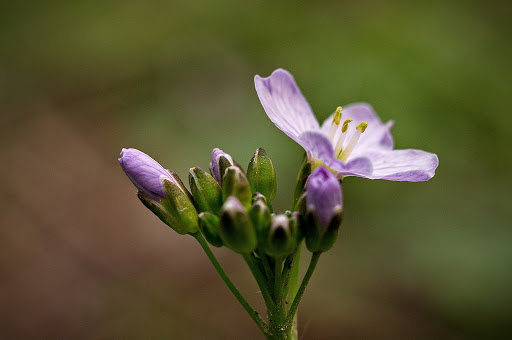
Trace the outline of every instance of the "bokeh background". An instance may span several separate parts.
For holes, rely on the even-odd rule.
[[[428,183],[401,183],[350,178],[344,181],[345,221],[336,246],[322,258],[299,312],[302,339],[485,338],[508,334],[512,312],[511,113],[511,7],[509,1],[308,1],[148,1],[11,1],[0,5],[0,206],[0,329],[3,339],[55,338],[196,339],[261,339],[257,328],[225,287],[193,238],[175,234],[140,204],[133,188],[116,161],[122,147],[137,147],[186,178],[190,166],[208,167],[210,150],[219,146],[245,166],[257,147],[264,147],[274,162],[278,178],[278,195],[273,206],[281,212],[290,207],[293,185],[304,152],[268,121],[254,90],[253,75],[268,76],[277,66],[291,70],[320,121],[338,106],[361,100],[372,104],[383,120],[395,120],[394,137],[398,148],[414,147],[437,153],[441,162],[435,177]],[[263,312],[256,286],[240,257],[223,248],[214,251],[247,298]]]

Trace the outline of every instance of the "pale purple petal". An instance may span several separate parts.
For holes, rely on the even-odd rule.
[[[334,151],[332,147],[331,143],[327,137],[323,134],[319,132],[304,132],[298,137],[297,143],[301,145],[306,151],[309,159],[320,159],[323,163],[330,164],[334,159]]]
[[[350,160],[346,163],[334,158],[334,152],[331,143],[326,136],[318,132],[304,132],[299,138],[298,143],[306,150],[309,159],[317,159],[319,160],[328,167],[337,172],[338,177],[351,176],[365,177],[371,175],[373,168],[370,160],[365,157],[356,157]]]
[[[137,188],[152,199],[159,200],[167,196],[162,182],[162,178],[168,179],[174,182],[174,179],[171,178],[169,172],[161,166],[161,165],[148,155],[136,149],[130,148],[128,149],[122,148],[121,156],[118,160],[122,168],[128,177]]]
[[[301,134],[307,131],[312,131],[319,130],[319,125],[308,103],[302,94],[291,74],[285,70],[281,69],[276,69],[269,77],[265,78],[256,75],[254,80],[257,93],[261,103],[266,113],[273,123],[288,136],[297,142]]]
[[[388,151],[376,150],[368,150],[365,154],[372,162],[374,168],[373,173],[369,176],[363,176],[372,179],[380,179],[396,181],[404,181],[415,182],[426,181],[432,178],[439,163],[437,155],[417,149],[404,149],[402,150],[392,150]]]
[[[311,175],[310,175],[306,184],[306,204],[308,210],[314,212],[320,223],[325,227],[327,227],[338,208],[342,207],[342,192],[339,180],[329,171],[322,166],[315,169]]]
[[[370,159],[366,157],[359,157],[355,158],[351,158],[347,163],[344,163],[340,160],[336,159],[328,166],[337,173],[338,178],[341,178],[349,176],[363,177],[364,178],[371,176],[373,172],[373,165]]]

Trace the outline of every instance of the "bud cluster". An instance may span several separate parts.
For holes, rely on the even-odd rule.
[[[198,167],[191,168],[189,174],[190,192],[174,171],[165,169],[157,162],[147,155],[135,149],[123,149],[119,161],[124,171],[139,190],[138,196],[142,203],[170,227],[180,234],[192,234],[200,231],[208,242],[215,247],[225,246],[240,254],[249,254],[256,250],[273,258],[284,258],[293,253],[305,236],[307,249],[313,252],[322,252],[328,250],[335,243],[342,216],[342,194],[339,180],[322,166],[311,172],[311,164],[306,162],[299,176],[296,195],[294,212],[288,211],[284,214],[274,214],[271,202],[276,196],[276,175],[272,162],[263,148],[258,148],[250,161],[246,172],[233,159],[230,155],[219,149],[214,149],[212,153],[209,173]]]

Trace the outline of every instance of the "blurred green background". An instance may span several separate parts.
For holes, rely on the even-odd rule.
[[[304,151],[269,122],[254,91],[253,75],[267,76],[278,66],[290,70],[321,121],[338,106],[359,100],[371,103],[383,120],[395,120],[394,136],[397,148],[418,148],[437,153],[441,162],[435,177],[428,183],[402,183],[349,178],[344,182],[345,220],[336,246],[323,256],[303,301],[299,319],[302,339],[480,338],[509,334],[512,309],[511,151],[512,119],[510,113],[512,67],[511,6],[509,1],[400,1],[160,1],[33,1],[2,3],[0,13],[0,175],[4,179],[0,191],[0,329],[4,338],[262,339],[253,323],[223,284],[193,238],[178,235],[164,225],[138,202],[134,188],[116,163],[121,147],[137,147],[186,178],[190,166],[208,167],[210,150],[218,146],[246,166],[256,147],[264,147],[273,160],[278,175],[278,196],[273,205],[279,212],[289,208],[295,179]],[[240,257],[223,248],[215,252],[246,297],[263,313],[258,290]]]

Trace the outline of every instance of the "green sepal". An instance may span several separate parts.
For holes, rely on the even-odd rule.
[[[162,205],[173,218],[177,222],[173,227],[178,233],[183,234],[197,232],[199,228],[198,223],[198,216],[197,211],[192,201],[192,197],[179,178],[174,174],[173,178],[176,182],[166,179],[163,180],[163,184],[167,195],[168,196],[160,201]]]
[[[274,167],[270,159],[263,148],[258,148],[249,163],[247,173],[251,188],[253,192],[259,192],[271,200],[275,199],[277,188],[276,175]]]
[[[151,211],[164,223],[170,227],[178,233],[183,235],[189,233],[185,229],[181,228],[181,224],[172,216],[169,213],[161,204],[155,201],[146,195],[142,191],[138,191],[137,196],[142,203]]]
[[[259,192],[257,192],[253,194],[252,199],[252,203],[253,205],[256,201],[261,200],[269,209],[271,214],[272,212],[273,214],[273,208],[270,200]]]
[[[223,155],[220,155],[218,158],[218,166],[221,180],[223,181],[223,176],[224,176],[227,169],[228,168],[231,166],[236,166],[236,164],[235,164],[228,159],[228,158]]]
[[[214,177],[199,167],[190,168],[189,179],[190,187],[195,204],[199,212],[210,212],[214,214],[218,214],[223,203],[222,196],[222,189]]]
[[[283,214],[272,216],[270,227],[265,238],[262,247],[267,255],[276,258],[282,258],[291,254],[298,244],[296,238],[297,234],[295,228],[291,226],[291,221],[289,217]]]
[[[223,243],[220,236],[219,225],[219,217],[209,212],[201,212],[198,216],[199,224],[199,228],[201,232],[207,241],[211,244],[216,247],[222,247]]]
[[[247,177],[243,171],[237,166],[231,166],[226,169],[222,182],[222,196],[225,201],[229,196],[233,196],[237,198],[247,210],[251,207],[252,194],[251,189]]]
[[[258,237],[258,240],[261,241],[263,237],[267,232],[270,226],[271,218],[271,212],[269,208],[265,203],[264,200],[256,200],[252,205],[250,210],[249,215],[254,226]]]
[[[304,159],[303,163],[299,172],[294,193],[294,206],[296,206],[299,198],[304,191],[307,180],[312,171],[312,166],[308,159],[307,154]]]
[[[246,210],[235,196],[229,196],[226,200],[221,209],[220,222],[220,236],[224,245],[229,248],[238,253],[245,254],[251,253],[257,246],[257,238],[256,231],[252,223]]]
[[[336,210],[327,227],[322,226],[318,220],[314,212],[311,211],[306,213],[305,233],[306,245],[309,251],[313,252],[323,252],[329,250],[335,243],[337,239],[338,233],[343,217],[343,212],[340,206]]]

